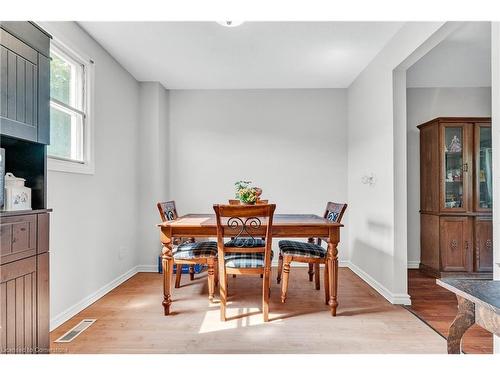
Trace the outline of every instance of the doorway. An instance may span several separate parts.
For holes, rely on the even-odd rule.
[[[484,228],[491,228],[491,155],[491,128],[475,124],[476,119],[491,119],[492,106],[491,95],[491,24],[487,22],[464,22],[406,70],[407,210],[407,242],[408,290],[412,304],[407,308],[444,337],[456,313],[456,297],[435,284],[435,278],[447,275],[449,270],[458,270],[448,275],[459,277],[491,277],[492,254],[477,248],[480,225]],[[492,353],[492,335],[478,327],[473,327],[464,337],[464,350],[469,353]],[[426,133],[433,134],[425,137],[423,142],[437,142],[436,149],[420,148],[421,130],[416,127],[426,123]],[[437,211],[448,211],[451,216],[443,218],[428,207],[439,207]],[[428,122],[438,118],[445,118],[434,125]],[[456,260],[452,257],[460,251],[464,253]],[[438,155],[430,156],[434,149],[438,150]],[[426,163],[421,174],[421,160]],[[490,223],[479,222],[479,216]],[[490,232],[481,235],[491,236],[491,230]],[[451,251],[446,245],[450,241]]]

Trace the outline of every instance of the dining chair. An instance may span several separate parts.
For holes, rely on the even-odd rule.
[[[229,199],[228,201],[230,205],[245,205],[238,199]],[[262,200],[258,199],[255,203],[257,205],[268,204],[268,200]],[[232,274],[233,278],[236,278],[236,274]],[[261,273],[261,277],[263,277],[263,276]],[[264,238],[263,239],[264,241]]]
[[[190,280],[194,280],[194,265],[199,264],[206,264],[208,267],[208,281],[209,299],[213,301],[215,287],[217,280],[216,274],[217,272],[217,243],[214,241],[204,241],[196,242],[194,238],[175,238],[173,241],[174,248],[173,257],[174,262],[177,266],[175,284],[175,288],[179,288],[181,279],[183,265],[189,265]],[[157,207],[159,211],[162,222],[176,220],[178,217],[175,201],[157,202]]]
[[[261,205],[221,205],[215,204],[214,208],[217,224],[217,240],[219,275],[220,301],[220,316],[222,321],[226,321],[227,287],[227,275],[263,275],[262,296],[262,306],[263,318],[266,323],[269,319],[270,276],[272,253],[272,226],[275,204]]]
[[[321,246],[321,240],[327,242],[327,239],[318,238],[315,242],[314,238],[309,238],[307,243],[298,241],[284,240],[279,241],[279,248],[280,250],[279,257],[277,283],[280,284],[283,274],[281,299],[283,303],[286,301],[290,269],[290,265],[292,261],[307,263],[309,267],[309,281],[312,281],[313,274],[315,279],[315,286],[318,291],[320,288],[320,264],[324,264],[324,276],[325,302],[327,305],[330,297],[327,280],[329,271],[326,262],[327,250]],[[323,217],[328,220],[333,222],[340,223],[343,216],[347,208],[347,204],[328,202]]]

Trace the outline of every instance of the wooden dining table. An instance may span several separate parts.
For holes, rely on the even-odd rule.
[[[338,282],[338,251],[337,247],[340,240],[340,228],[344,226],[317,215],[305,214],[275,214],[273,219],[272,238],[322,238],[327,244],[326,265],[329,277],[325,282],[329,285],[330,294],[329,305],[332,316],[336,316],[338,302],[337,298]],[[204,238],[217,236],[217,227],[215,214],[188,214],[171,221],[166,221],[158,225],[161,232],[160,237],[163,245],[162,252],[163,278],[163,299],[164,315],[170,315],[172,300],[173,254],[173,238]],[[267,227],[263,225],[251,235],[264,235]],[[231,229],[226,226],[225,233],[231,235]],[[234,235],[239,234],[235,228]]]

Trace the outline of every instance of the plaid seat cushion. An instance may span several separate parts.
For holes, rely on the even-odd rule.
[[[226,248],[227,247],[242,247],[240,248],[248,247],[252,248],[253,247],[265,247],[265,241],[260,238],[242,237],[239,238],[233,239],[225,243]]]
[[[280,254],[285,255],[298,256],[316,258],[324,258],[326,255],[326,249],[316,244],[307,243],[295,241],[285,240],[279,241]]]
[[[225,261],[226,267],[231,268],[264,268],[264,253],[228,253],[225,256]]]
[[[195,258],[216,257],[217,255],[217,243],[212,241],[204,241],[202,242],[186,242],[179,245],[173,255],[174,259],[191,259]]]

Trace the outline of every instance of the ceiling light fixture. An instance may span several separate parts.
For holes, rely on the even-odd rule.
[[[217,21],[217,23],[223,26],[228,27],[236,27],[244,23],[244,21],[233,21],[227,20],[229,21]]]

